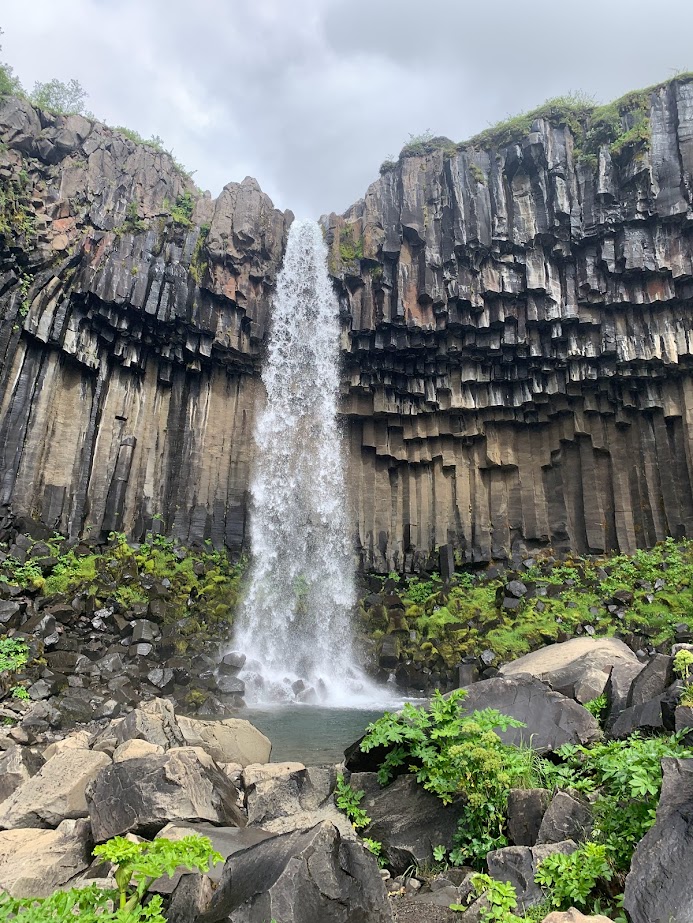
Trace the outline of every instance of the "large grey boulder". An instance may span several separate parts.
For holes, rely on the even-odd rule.
[[[0,804],[6,800],[20,785],[38,772],[44,761],[42,756],[30,748],[23,746],[16,746],[3,753],[0,757]]]
[[[311,829],[277,836],[230,856],[225,865],[222,878],[207,907],[198,918],[198,923],[219,923],[230,918],[236,923],[266,923],[273,919],[286,923],[392,923],[392,914],[376,861],[360,843],[342,838],[334,825],[323,823]]]
[[[655,654],[636,677],[631,688],[627,703],[629,707],[638,707],[663,694],[674,681],[673,666],[673,658],[662,654]]]
[[[680,759],[666,758],[662,760],[663,783],[654,826],[647,832],[635,850],[625,885],[624,906],[633,923],[690,923],[693,919],[693,759]]]
[[[153,755],[112,764],[99,772],[85,793],[95,841],[102,842],[114,836],[132,832],[152,837],[172,819],[208,821],[219,825],[245,826],[246,818],[236,804],[238,795],[236,788],[208,755],[200,748],[172,748],[162,755]]]
[[[433,848],[441,844],[450,849],[459,818],[463,815],[464,807],[462,802],[446,806],[434,795],[424,790],[411,774],[399,777],[388,786],[378,791],[366,794],[360,806],[371,819],[371,823],[363,830],[363,835],[382,842],[382,855],[395,873],[403,873],[411,864],[422,865],[433,862]]]
[[[601,695],[605,690],[611,669],[617,664],[627,664],[641,666],[634,653],[620,640],[613,638],[602,638],[580,637],[561,643],[551,644],[501,667],[500,674],[507,677],[529,674],[548,684],[555,690],[583,704]]]
[[[105,753],[78,749],[67,749],[47,761],[36,774],[25,781],[0,805],[0,828],[57,826],[63,820],[88,816],[88,808],[85,793],[88,784],[112,761]]]
[[[608,706],[605,725],[609,731],[620,715],[627,708],[631,689],[634,681],[644,668],[644,664],[637,660],[635,663],[623,662],[616,663],[612,668],[605,690]]]
[[[203,747],[216,762],[237,763],[245,767],[251,764],[265,764],[269,762],[271,751],[271,741],[249,722],[245,720],[230,718],[220,721],[208,721],[178,716],[177,723],[187,746]]]
[[[478,682],[467,688],[467,695],[461,704],[461,711],[468,713],[486,708],[493,708],[524,723],[524,728],[511,728],[498,734],[505,743],[516,745],[523,744],[541,752],[555,751],[565,744],[590,744],[602,737],[598,721],[584,708],[574,701],[550,689],[537,678],[524,674],[511,677],[497,677]]]
[[[0,887],[16,898],[29,897],[46,897],[65,885],[82,872],[90,865],[92,848],[90,827],[87,819],[64,820],[55,830],[49,829],[22,828],[0,832]]]
[[[547,857],[556,853],[571,854],[577,849],[577,844],[571,840],[557,843],[537,845],[533,847],[515,846],[507,847],[493,851],[487,855],[488,872],[493,878],[510,883],[514,886],[517,895],[518,911],[525,911],[534,905],[542,903],[544,896],[541,888],[535,881],[536,872],[541,862]]]
[[[256,828],[219,826],[203,822],[197,823],[175,820],[165,826],[157,833],[156,838],[164,838],[175,841],[194,834],[209,838],[214,849],[226,860],[229,856],[246,849],[272,837],[272,834]],[[196,874],[180,868],[173,876],[163,876],[152,883],[150,890],[157,893],[172,894],[181,878]],[[218,883],[222,876],[224,864],[221,862],[211,866],[206,876],[211,882]]]

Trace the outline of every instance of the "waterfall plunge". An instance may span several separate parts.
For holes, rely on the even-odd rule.
[[[348,525],[342,441],[336,420],[339,382],[339,335],[338,306],[326,269],[327,252],[320,227],[311,221],[295,221],[291,226],[284,263],[278,278],[263,378],[268,401],[257,421],[255,431],[257,450],[253,480],[250,531],[253,556],[249,585],[240,616],[235,646],[249,657],[243,675],[249,702],[314,701],[329,705],[366,705],[384,697],[356,667],[350,625],[356,598]]]

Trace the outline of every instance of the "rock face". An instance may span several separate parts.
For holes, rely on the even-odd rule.
[[[348,429],[354,525],[364,563],[384,571],[419,566],[436,546],[450,545],[464,561],[479,561],[549,545],[561,550],[630,552],[667,536],[693,534],[693,426],[692,321],[693,83],[682,77],[652,91],[647,104],[652,141],[614,153],[605,144],[590,158],[579,157],[570,128],[542,117],[517,139],[433,147],[388,169],[346,214],[323,220],[341,300],[344,360],[342,412]],[[14,214],[15,235],[0,242],[0,502],[7,500],[71,535],[123,530],[138,538],[159,517],[180,538],[238,547],[244,540],[254,404],[262,398],[257,371],[273,286],[292,215],[279,213],[252,178],[226,186],[216,201],[198,192],[167,156],[79,116],[52,116],[23,101],[8,98],[0,103],[0,184]]]
[[[0,833],[0,887],[15,897],[47,897],[87,868],[91,861],[92,844],[89,823],[86,819],[64,821],[54,830],[38,830],[30,828],[8,830]]]

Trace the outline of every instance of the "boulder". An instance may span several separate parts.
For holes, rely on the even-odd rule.
[[[166,749],[184,745],[186,741],[178,724],[173,706],[168,700],[156,698],[142,703],[124,718],[111,724],[106,730],[102,736],[114,736],[119,744],[134,739],[142,739]]]
[[[507,810],[507,818],[508,838],[513,845],[532,846],[536,844],[543,817],[551,801],[550,793],[545,789],[511,789],[508,795]]]
[[[85,793],[87,786],[112,761],[106,754],[89,750],[67,749],[48,760],[35,775],[22,783],[0,806],[0,829],[23,827],[55,827],[63,820],[84,817],[89,813]]]
[[[593,827],[592,812],[589,805],[568,792],[558,791],[554,796],[543,818],[537,840],[539,844],[557,843],[572,839],[578,843],[586,841]]]
[[[693,794],[693,759],[664,758],[662,762],[663,776],[662,788],[656,815],[656,821],[635,849],[630,870],[625,883],[624,906],[633,923],[669,923],[673,920],[684,923],[693,919]]]
[[[264,923],[272,919],[287,923],[357,923],[392,923],[392,913],[375,858],[356,841],[343,839],[334,825],[323,823],[311,829],[277,836],[230,856],[226,862],[221,880],[207,908],[198,918],[198,923],[219,923],[231,917],[235,923]]]
[[[624,709],[612,726],[610,732],[613,737],[620,739],[628,736],[637,730],[643,729],[648,732],[657,731],[673,731],[675,727],[675,714],[680,693],[680,683],[674,683],[668,690],[650,701]]]
[[[132,832],[152,837],[173,818],[189,821],[201,820],[228,826],[245,826],[246,820],[236,803],[238,792],[226,776],[203,749],[189,747],[171,749],[162,755],[151,755],[115,763],[101,770],[85,792],[95,841],[102,842],[114,836]]]
[[[263,778],[254,773],[249,777],[257,779],[245,785],[245,798],[248,815],[248,824],[262,826],[281,817],[290,817],[299,813],[317,811],[330,801],[336,781],[336,771],[326,768],[315,767],[303,768],[270,775]]]
[[[43,753],[44,760],[47,761],[62,752],[69,749],[89,749],[94,735],[84,729],[73,733],[47,746]]]
[[[271,753],[271,741],[247,720],[231,718],[219,721],[208,721],[179,716],[178,725],[185,742],[189,746],[202,747],[216,762],[236,762],[245,767],[251,764],[263,764],[269,761]]]
[[[599,638],[581,637],[560,643],[552,644],[503,666],[500,671],[503,676],[511,677],[524,673],[529,674],[550,685],[555,690],[583,704],[599,696],[604,692],[611,670],[615,664],[628,664],[642,668],[634,653],[621,641],[614,638]]]
[[[541,752],[554,751],[566,744],[590,744],[602,737],[598,721],[584,708],[572,700],[550,689],[542,682],[532,676],[519,674],[513,677],[498,677],[478,682],[467,688],[467,696],[461,704],[461,710],[468,713],[478,709],[493,708],[524,723],[524,728],[511,728],[498,734],[505,743],[517,745],[523,744]]]
[[[673,666],[673,658],[663,654],[655,654],[639,673],[633,682],[627,703],[629,707],[637,707],[645,704],[663,694],[674,681]]]
[[[543,891],[535,881],[535,874],[540,863],[550,855],[557,853],[570,854],[577,849],[577,844],[570,840],[558,843],[537,845],[533,847],[515,846],[507,847],[490,852],[487,856],[488,871],[492,878],[511,883],[517,893],[518,912],[524,911],[537,904],[541,904],[544,899]]]
[[[444,805],[441,800],[418,785],[413,775],[403,775],[379,791],[365,796],[360,806],[371,819],[371,823],[363,830],[363,835],[382,842],[382,855],[395,873],[403,873],[411,864],[422,865],[433,862],[433,847],[440,845],[452,847],[452,838],[464,809],[463,804]]]
[[[6,800],[21,784],[36,774],[44,762],[43,757],[34,750],[23,746],[14,746],[0,756],[0,804]]]
[[[137,739],[133,739],[124,742],[117,747],[113,754],[113,762],[120,762],[131,759],[140,758],[152,755],[160,755],[165,752],[164,748],[156,744],[143,740]]]
[[[67,884],[90,865],[92,846],[89,821],[83,819],[62,821],[55,830],[28,828],[15,829],[0,832],[0,887],[16,898],[31,897],[46,897]]]
[[[223,826],[216,826],[205,822],[195,823],[176,820],[168,824],[157,833],[156,837],[177,840],[193,834],[207,837],[211,840],[213,848],[226,860],[230,855],[248,848],[271,837],[270,833],[254,828],[247,827],[243,828]],[[173,893],[180,878],[194,874],[184,869],[179,869],[170,877],[165,875],[153,882],[149,889],[154,892],[164,894]],[[224,865],[223,862],[211,866],[206,875],[211,882],[218,883],[222,876]]]
[[[303,763],[289,761],[281,763],[260,763],[247,765],[242,771],[243,788],[254,785],[259,782],[268,780],[273,778],[285,776],[295,772],[299,772],[306,769]]]
[[[635,679],[644,668],[643,664],[636,659],[636,662],[619,662],[613,665],[605,690],[608,708],[605,723],[606,727],[609,731],[620,715],[627,707],[631,689]]]

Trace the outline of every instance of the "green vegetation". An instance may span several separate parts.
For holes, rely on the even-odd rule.
[[[467,806],[464,823],[458,829],[450,856],[454,864],[470,863],[479,868],[489,851],[507,845],[505,826],[508,790],[513,787],[531,787],[540,781],[536,770],[537,759],[532,750],[504,745],[495,731],[523,725],[491,708],[461,716],[459,705],[466,695],[465,690],[457,690],[445,698],[437,691],[431,701],[430,710],[407,703],[400,714],[386,714],[368,727],[360,748],[364,753],[381,746],[391,747],[377,774],[381,784],[387,784],[398,771],[408,770],[415,773],[417,781],[447,804],[463,796]]]
[[[668,83],[693,81],[693,73],[679,73],[671,79],[644,89],[631,92],[617,100],[605,105],[597,105],[593,99],[579,92],[550,99],[531,111],[518,114],[489,127],[466,141],[455,144],[445,137],[435,136],[429,131],[411,136],[400,152],[398,160],[388,159],[379,166],[381,175],[395,169],[404,158],[421,156],[440,151],[449,157],[461,150],[491,150],[522,141],[530,132],[533,124],[538,118],[558,127],[567,127],[573,134],[576,158],[592,167],[596,166],[599,146],[608,145],[612,157],[619,158],[647,147],[650,142],[649,107],[651,94]],[[473,166],[469,169],[477,183],[484,183],[483,172]]]
[[[601,723],[605,715],[608,704],[606,695],[604,693],[594,699],[584,704],[585,708]]]
[[[212,864],[222,861],[223,857],[213,849],[209,838],[192,834],[176,841],[160,838],[153,841],[133,842],[121,837],[115,837],[93,851],[95,856],[111,862],[116,866],[115,875],[117,890],[103,889],[94,884],[85,888],[57,891],[48,898],[13,899],[7,892],[0,893],[0,921],[18,920],[22,923],[120,923],[166,923],[163,913],[163,902],[160,895],[152,895],[147,900],[147,891],[152,882],[163,875],[173,876],[177,868],[207,872]]]
[[[339,250],[340,256],[343,262],[353,262],[363,258],[363,237],[356,239],[354,234],[354,230],[352,226],[347,225],[340,229]]]
[[[472,176],[477,184],[482,185],[486,185],[486,179],[485,175],[480,167],[476,164],[473,163],[469,165],[469,171]]]
[[[208,235],[210,231],[210,225],[207,222],[200,227],[200,232],[195,245],[193,252],[189,271],[197,285],[200,285],[209,264],[205,248]]]
[[[192,216],[194,209],[195,201],[191,192],[186,191],[177,197],[174,205],[170,207],[171,216],[175,224],[187,228],[192,226]]]
[[[0,673],[6,672],[15,672],[19,670],[27,663],[28,655],[28,646],[24,641],[13,638],[5,637],[0,638]]]
[[[85,111],[85,104],[88,94],[77,80],[73,78],[66,83],[55,78],[45,83],[37,82],[29,96],[30,101],[39,108],[60,114],[68,115],[73,114],[80,114],[93,118],[93,113]]]
[[[437,577],[400,579],[398,588],[405,614],[397,626],[405,658],[434,670],[453,669],[464,656],[477,656],[490,649],[498,662],[509,661],[551,642],[579,635],[587,627],[596,636],[634,634],[653,647],[673,643],[678,626],[693,626],[693,541],[668,539],[651,550],[602,558],[539,559],[529,570],[490,580],[482,574],[456,573],[446,585]],[[534,587],[512,612],[501,608],[503,583],[514,578]],[[366,631],[379,638],[391,625],[384,607],[375,607],[361,613]],[[609,612],[614,592],[627,601]],[[415,630],[414,641],[408,634]]]
[[[0,179],[0,238],[14,241],[18,238],[23,237],[30,238],[36,236],[36,218],[30,202],[29,175],[22,169],[16,176]]]
[[[359,806],[365,795],[364,791],[359,791],[352,789],[349,783],[345,782],[343,774],[338,774],[335,792],[335,802],[339,810],[343,811],[356,830],[357,829],[367,826],[371,820],[363,809],[362,810]]]
[[[12,67],[4,63],[0,63],[0,97],[19,94],[22,90],[20,81],[14,74]],[[0,28],[0,36],[4,33]]]
[[[645,738],[635,733],[629,739],[599,743],[590,747],[565,745],[550,759],[524,748],[503,744],[496,731],[523,725],[490,709],[459,715],[466,692],[458,689],[445,699],[437,691],[431,700],[430,711],[409,704],[397,715],[387,714],[369,726],[360,747],[365,753],[378,746],[388,751],[378,770],[380,782],[387,785],[398,772],[413,772],[419,783],[446,803],[463,801],[465,806],[449,855],[449,862],[484,869],[487,852],[507,844],[505,813],[509,788],[541,786],[553,791],[572,790],[590,795],[594,824],[590,837],[572,855],[554,854],[540,864],[536,877],[546,896],[541,915],[528,914],[522,919],[541,919],[550,909],[567,910],[573,905],[586,913],[604,913],[619,921],[622,891],[634,849],[655,820],[662,781],[661,761],[665,757],[692,758],[693,752],[682,744],[683,734]],[[513,888],[482,873],[474,881],[477,896],[485,893],[489,905],[482,920],[516,923],[516,896]],[[447,844],[440,845],[434,854],[437,861],[445,859]],[[466,910],[462,905],[452,905],[455,910]]]
[[[114,605],[121,611],[149,603],[151,583],[167,582],[165,597],[160,600],[165,623],[178,623],[178,639],[176,643],[180,653],[195,649],[196,644],[231,623],[238,600],[245,562],[232,563],[225,553],[216,551],[208,544],[201,552],[182,548],[163,536],[153,534],[146,543],[130,545],[123,534],[111,533],[107,546],[85,553],[84,547],[62,551],[63,539],[58,535],[47,543],[50,554],[45,558],[31,556],[24,565],[9,557],[0,566],[0,579],[41,595],[72,597],[81,593],[93,598],[97,606]]]

